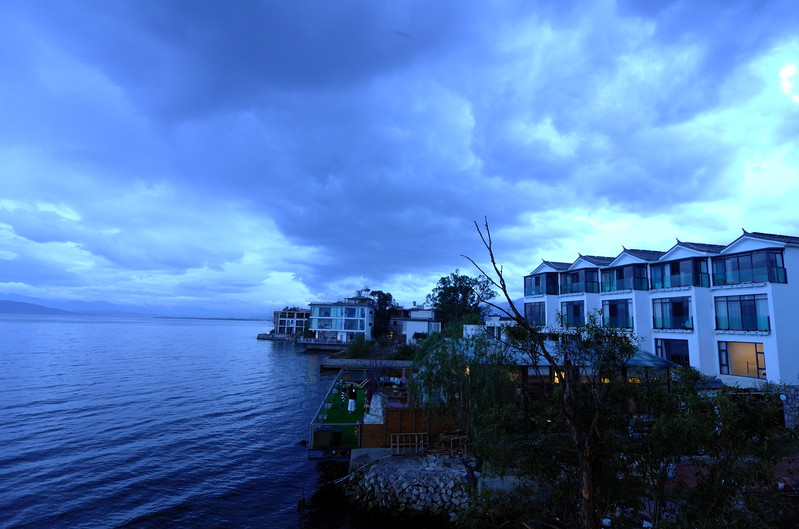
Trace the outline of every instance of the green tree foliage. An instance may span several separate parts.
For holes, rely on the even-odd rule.
[[[517,328],[509,335],[516,349],[527,354],[532,365],[545,365],[556,374],[558,382],[551,421],[563,435],[562,468],[553,471],[548,475],[567,480],[564,487],[559,485],[561,491],[571,490],[579,494],[566,494],[566,498],[578,498],[578,505],[565,507],[563,514],[571,518],[578,512],[577,523],[584,529],[594,529],[598,527],[597,485],[603,475],[611,474],[615,461],[606,458],[613,452],[605,449],[611,439],[617,436],[613,429],[613,406],[626,390],[627,382],[624,372],[625,365],[637,349],[637,343],[631,335],[620,329],[602,327],[596,314],[589,316],[585,325],[561,334],[557,345],[552,351],[541,329],[531,324],[517,309],[509,292],[503,274],[503,268],[496,263],[489,226],[486,220],[484,232],[475,224],[489,255],[492,273],[487,273],[473,260],[469,259],[481,273],[484,280],[500,291],[509,305],[509,310],[503,312],[512,318]]]
[[[766,388],[760,391],[742,390],[738,388],[725,388],[714,393],[699,411],[704,413],[704,420],[699,433],[703,449],[701,457],[690,457],[697,471],[698,482],[694,488],[681,487],[675,499],[680,502],[682,526],[695,528],[738,527],[756,528],[795,527],[797,511],[796,498],[788,498],[777,491],[774,470],[777,463],[795,450],[796,442],[795,431],[785,429],[782,423],[782,406],[778,398],[778,388]]]
[[[363,334],[357,334],[347,345],[345,352],[346,358],[354,359],[355,358],[369,358],[372,354],[374,350],[375,344],[373,341],[367,341]]]
[[[483,277],[476,278],[460,274],[458,269],[448,276],[441,277],[436,286],[426,298],[427,303],[437,310],[444,326],[455,324],[480,324],[484,319],[487,309],[485,304],[496,297],[496,293],[493,289],[490,281]]]
[[[795,527],[797,500],[777,492],[773,486],[774,464],[796,448],[796,434],[781,427],[781,409],[773,389],[763,388],[758,393],[729,388],[711,393],[702,389],[702,376],[694,370],[678,368],[668,372],[634,373],[627,363],[637,350],[636,338],[622,330],[600,326],[598,313],[590,315],[585,325],[562,332],[556,347],[552,347],[540,329],[530,324],[515,306],[494,255],[487,222],[484,232],[477,228],[489,254],[493,271],[490,275],[475,265],[510,304],[507,313],[516,323],[506,334],[517,350],[525,352],[533,363],[556,373],[557,385],[528,400],[530,449],[518,465],[548,492],[530,504],[521,526],[598,528],[601,517],[615,517],[612,527],[641,527],[635,516],[645,516],[658,528],[736,528]],[[666,487],[671,468],[688,462],[695,471],[696,486]],[[676,518],[665,515],[671,509]]]
[[[538,506],[544,516],[570,520],[584,527],[596,527],[599,515],[611,507],[616,508],[626,497],[617,481],[618,469],[625,465],[618,450],[618,440],[627,434],[629,412],[627,408],[631,389],[626,365],[637,350],[637,340],[624,329],[603,327],[598,313],[588,314],[586,323],[560,335],[552,349],[547,348],[537,330],[525,323],[509,333],[511,341],[518,350],[527,351],[530,365],[543,365],[554,372],[555,384],[532,403],[534,417],[545,418],[530,425],[534,452],[528,455],[526,467],[536,480],[545,483],[552,492],[547,505]]]
[[[481,336],[472,338],[451,339],[439,337],[435,343],[426,344],[428,351],[421,359],[415,362],[408,389],[416,401],[432,407],[444,407],[452,413],[458,428],[467,437],[467,441],[478,461],[490,461],[500,468],[508,463],[507,458],[512,452],[508,444],[514,440],[521,427],[517,371],[515,363],[506,348]]]
[[[385,292],[378,290],[372,290],[368,293],[375,301],[375,317],[372,331],[372,335],[375,339],[387,336],[390,330],[390,323],[391,311],[397,306],[391,293]]]

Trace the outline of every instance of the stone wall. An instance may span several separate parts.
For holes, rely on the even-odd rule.
[[[786,386],[781,394],[786,396],[783,401],[785,422],[785,426],[788,428],[793,428],[799,425],[799,386]]]
[[[353,472],[343,485],[348,500],[365,510],[385,515],[404,516],[415,514],[431,516],[439,516],[454,521],[463,513],[469,503],[468,487],[465,468],[462,463],[459,456],[431,455],[420,456],[387,457],[376,461],[370,465]]]

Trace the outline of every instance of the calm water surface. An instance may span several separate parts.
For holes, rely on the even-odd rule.
[[[319,372],[321,357],[298,352],[289,344],[258,341],[256,335],[269,329],[265,322],[0,316],[0,528],[127,528],[355,527],[361,524],[338,504],[319,504],[300,517],[296,509],[299,498],[310,498],[324,478],[299,441],[307,439],[308,425],[333,377]]]

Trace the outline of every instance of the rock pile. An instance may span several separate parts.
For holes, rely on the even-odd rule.
[[[415,514],[443,517],[453,521],[461,515],[469,504],[469,495],[465,469],[459,457],[440,455],[388,457],[353,473],[344,483],[345,494],[349,500],[364,510],[386,515],[404,516]]]

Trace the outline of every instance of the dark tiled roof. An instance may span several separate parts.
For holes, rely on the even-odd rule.
[[[552,261],[548,261],[544,260],[543,263],[547,265],[556,270],[567,270],[571,265],[571,263],[558,262]]]
[[[701,243],[683,242],[678,239],[676,243],[680,246],[700,252],[707,253],[719,253],[727,246],[721,245]]]
[[[629,367],[645,367],[647,368],[658,367],[662,368],[667,367],[676,367],[677,364],[648,352],[640,350],[637,350],[626,364]]]
[[[799,245],[799,237],[782,235],[774,234],[770,234],[759,232],[748,232],[745,230],[743,230],[743,235],[757,238],[767,240],[789,244],[794,244]]]
[[[698,389],[703,390],[715,390],[722,389],[724,386],[723,382],[715,376],[706,376],[698,383]]]
[[[665,252],[652,250],[630,249],[624,248],[624,252],[635,257],[645,261],[656,261],[665,254]]]
[[[580,258],[584,259],[590,263],[599,266],[608,266],[615,258],[613,257],[584,255],[580,254]]]

